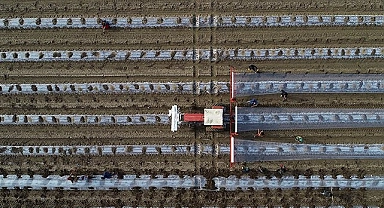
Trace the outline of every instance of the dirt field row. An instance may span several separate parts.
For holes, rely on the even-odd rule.
[[[275,142],[280,142],[295,143],[295,136],[302,136],[304,139],[304,143],[313,144],[381,144],[383,140],[384,130],[383,128],[364,128],[362,129],[342,129],[302,130],[296,130],[274,131],[266,131],[264,137],[258,137],[254,138],[256,131],[252,132],[242,133],[239,138],[252,139],[256,141]]]
[[[382,73],[382,69],[381,65],[384,60],[380,59],[344,59],[340,60],[334,59],[322,60],[319,59],[315,60],[278,60],[274,61],[270,60],[239,61],[230,61],[231,65],[237,66],[238,71],[245,71],[251,63],[256,64],[261,72],[299,73],[374,73]],[[224,72],[223,70],[219,70],[218,73]]]
[[[277,27],[255,28],[217,28],[212,30],[213,42],[213,46],[221,48],[277,48],[302,47],[360,47],[372,45],[373,41],[375,46],[379,46],[382,39],[382,34],[384,34],[380,27],[322,27],[318,28],[314,27],[302,27],[298,28],[292,27]],[[204,35],[205,31],[199,30],[199,34],[197,42],[198,45],[204,46]]]
[[[221,1],[182,1],[176,2],[169,0],[163,0],[154,2],[140,1],[131,2],[123,1],[113,1],[107,2],[99,0],[85,1],[76,1],[72,0],[65,3],[58,1],[31,1],[17,2],[6,0],[0,4],[0,10],[4,16],[13,17],[28,17],[32,16],[49,17],[76,16],[94,17],[95,16],[129,16],[164,15],[191,15],[191,13],[203,14],[222,13],[237,15],[253,15],[256,13],[260,15],[271,14],[284,14],[288,13],[299,14],[315,13],[316,14],[369,14],[381,12],[383,8],[383,2],[379,0],[362,1],[362,0],[345,1],[329,0],[312,1],[308,0],[303,1],[291,0],[282,2],[273,0],[268,2],[262,1],[248,1],[235,2],[227,0]]]
[[[69,170],[76,171],[73,173],[78,175],[91,174],[101,174],[105,171],[111,171],[115,170],[123,174],[146,174],[150,175],[165,174],[195,175],[200,174],[207,178],[219,176],[227,177],[230,175],[235,175],[239,176],[244,175],[240,168],[230,171],[228,164],[228,158],[221,155],[216,156],[208,155],[192,155],[149,155],[129,156],[125,155],[83,156],[76,155],[66,156],[5,156],[1,157],[1,163],[2,165],[1,174],[16,174],[27,175],[31,173],[43,175],[70,175]],[[347,178],[353,175],[355,175],[361,178],[367,175],[380,175],[384,169],[382,160],[331,160],[314,160],[310,161],[282,161],[264,162],[260,161],[246,165],[251,169],[247,174],[252,177],[266,176],[269,177],[281,177],[281,173],[277,172],[281,164],[285,165],[288,170],[282,174],[286,176],[311,175],[331,175],[335,177],[337,175],[342,175]],[[259,168],[264,169],[261,173]]]
[[[56,29],[32,30],[0,30],[0,50],[73,50],[132,50],[136,49],[151,50],[198,48],[207,48],[211,47],[224,49],[229,48],[278,48],[301,47],[348,47],[383,46],[383,37],[384,33],[381,27],[369,26],[360,26],[358,27],[278,27],[254,28],[208,28],[194,29],[184,28],[132,29],[112,29],[103,34],[101,29]]]
[[[191,144],[195,142],[195,132],[187,126],[180,128],[177,134],[171,133],[168,125],[155,126],[54,126],[9,126],[3,129],[1,139],[3,145],[90,145],[127,144]],[[239,139],[246,139],[270,142],[282,142],[295,143],[294,137],[300,134],[304,139],[304,143],[327,144],[381,144],[384,133],[384,128],[366,128],[362,129],[339,129],[317,130],[296,130],[274,131],[266,131],[264,137],[260,138],[254,138],[255,132],[242,133]],[[229,139],[226,133],[203,133],[204,128],[201,128],[197,137],[201,139],[202,143],[216,141],[220,144],[229,144]],[[151,127],[153,127],[153,130],[146,130]],[[42,130],[36,130],[37,127]]]
[[[176,104],[182,108],[184,112],[189,112],[193,106],[203,107],[211,106],[218,103],[227,103],[229,99],[226,94],[220,95],[203,95],[199,96],[193,95],[181,95],[174,94],[170,95],[154,94],[141,94],[137,95],[131,94],[50,94],[8,95],[1,95],[0,104],[1,109],[0,114],[87,114],[120,114],[124,115],[135,114],[167,114],[172,105]]]
[[[0,95],[0,114],[96,114],[128,115],[131,114],[167,114],[172,105],[176,104],[181,107],[183,112],[188,112],[192,110],[196,107],[203,108],[222,103],[223,104],[227,103],[228,94],[212,95],[185,95],[181,96],[176,94],[171,95],[163,94],[152,94],[149,96],[146,94],[127,94],[123,93],[111,94],[85,93],[87,94],[24,94]],[[289,94],[289,102],[282,102],[278,93],[270,95],[263,95],[257,96],[260,105],[259,107],[277,107],[300,108],[382,108],[383,95],[375,93],[363,94],[365,93],[325,94]],[[237,100],[239,106],[247,106],[247,101],[256,96],[247,97],[239,98]]]
[[[188,128],[181,129],[178,134],[175,134],[170,131],[170,126],[161,125],[157,126],[149,126],[153,128],[146,126],[67,126],[50,126],[40,126],[40,130],[36,130],[36,126],[9,126],[2,131],[2,144],[5,145],[86,145],[130,144],[191,144],[195,142],[195,132]]]
[[[261,72],[300,73],[382,73],[383,59],[328,59],[326,60],[275,60],[277,61],[265,60],[233,61],[229,60],[214,63],[206,62],[193,63],[188,61],[184,62],[128,62],[124,61],[120,62],[54,62],[34,63],[30,62],[22,63],[0,63],[0,68],[2,72],[0,80],[4,83],[69,83],[114,82],[161,82],[202,81],[229,81],[229,66],[235,66],[238,72],[247,72],[247,69],[250,64],[256,64]]]
[[[300,93],[296,94],[289,94],[289,102],[283,102],[279,94],[264,95],[243,97],[236,99],[240,106],[248,106],[244,104],[253,97],[257,97],[260,107],[276,107],[299,108],[383,108],[382,101],[384,99],[384,95],[379,93],[327,93],[322,94],[312,93]]]
[[[351,207],[357,204],[363,206],[384,206],[381,197],[384,193],[381,191],[359,190],[334,190],[334,199],[333,204],[331,197],[325,197],[320,193],[324,190],[310,190],[312,189],[287,191],[277,190],[267,190],[249,191],[242,191],[240,190],[231,192],[221,191],[181,190],[140,190],[131,192],[129,191],[65,191],[61,190],[51,191],[37,191],[23,190],[19,191],[13,190],[1,190],[1,196],[5,199],[0,202],[0,206],[5,207],[24,207],[28,206],[51,207],[74,207],[78,206],[85,207],[108,207],[112,206],[117,207],[129,206],[136,207],[151,206],[162,207],[196,207],[213,206],[217,207],[238,206],[253,206],[256,204],[260,206],[276,206],[289,207],[294,205],[299,206],[331,206],[338,205],[346,207]]]
[[[50,62],[38,63],[34,62],[16,63],[0,63],[0,67],[7,77],[3,77],[3,81],[9,83],[13,82],[24,83],[61,83],[76,82],[80,83],[89,82],[112,82],[149,81],[162,81],[166,82],[171,81],[192,81],[195,73],[193,62],[125,62],[127,61],[119,62],[104,61],[106,62]],[[227,78],[229,75],[229,69],[227,69]],[[202,66],[202,70],[209,71]]]
[[[165,29],[159,36],[159,29],[147,29],[143,30],[129,29],[115,29],[107,31],[107,33],[103,34],[101,29],[44,29],[44,33],[41,29],[35,30],[0,30],[3,46],[0,50],[22,50],[24,49],[33,50],[105,50],[150,49],[156,50],[163,49],[182,49],[190,47],[193,42],[193,34],[191,29],[181,28],[183,29]]]

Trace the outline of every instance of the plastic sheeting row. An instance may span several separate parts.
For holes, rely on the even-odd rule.
[[[234,82],[236,97],[280,93],[281,89],[291,93],[384,93],[384,74],[307,74],[303,75],[299,74],[274,74],[260,73],[256,74],[252,73],[236,73]],[[219,82],[215,81],[209,82],[197,82],[167,83],[132,82],[116,83],[73,83],[13,84],[0,84],[0,94],[30,94],[35,93],[39,94],[58,93],[116,93],[139,94],[148,94],[152,93],[165,94],[217,94],[229,92],[229,82]]]
[[[72,125],[139,125],[162,124],[168,124],[169,120],[168,116],[163,114],[137,114],[133,115],[0,115],[0,125],[34,125],[39,124]]]
[[[384,23],[384,15],[302,15],[260,16],[200,16],[160,17],[134,17],[102,18],[74,18],[70,17],[64,18],[0,18],[0,29],[10,28],[25,29],[48,28],[101,28],[101,24],[102,20],[106,20],[112,27],[123,28],[143,28],[196,27],[272,27],[305,26],[350,26],[367,25],[382,26]]]
[[[314,175],[308,178],[308,177],[300,175],[297,179],[293,176],[284,176],[281,178],[272,177],[271,179],[267,179],[266,177],[262,177],[255,179],[250,178],[249,176],[245,176],[238,178],[235,176],[230,176],[226,178],[222,177],[216,177],[212,179],[215,181],[215,187],[218,189],[225,188],[223,189],[232,191],[240,188],[244,190],[247,190],[251,188],[256,189],[256,190],[265,188],[276,189],[280,188],[283,189],[302,188],[300,189],[311,188],[329,188],[333,187],[344,188],[352,188],[357,189],[361,188],[372,189],[377,189],[379,190],[384,189],[384,177],[380,176],[370,176],[362,178],[358,178],[357,176],[353,176],[350,178],[345,178],[341,175],[337,175],[335,179],[332,176],[326,175],[323,179],[319,176]]]
[[[152,93],[161,94],[211,94],[228,93],[229,91],[227,82],[221,82],[214,81],[210,82],[193,82],[173,83],[169,82],[163,83],[134,82],[114,83],[64,83],[24,84],[0,84],[0,94],[41,94],[56,93],[63,94],[61,93],[72,94],[95,93],[114,93],[137,94],[148,94]]]
[[[351,48],[288,48],[266,49],[197,49],[175,50],[137,50],[109,51],[105,50],[101,51],[4,51],[0,52],[0,62],[24,62],[29,61],[33,62],[50,61],[100,61],[111,60],[122,61],[126,60],[137,61],[158,61],[179,60],[183,61],[202,60],[210,61],[227,60],[274,60],[297,59],[346,59],[369,58],[383,58],[383,49],[379,47],[371,47]]]
[[[282,74],[277,73],[273,74],[267,73],[251,73],[253,74],[235,73],[234,78],[236,97],[266,94],[280,93],[281,89],[289,93],[384,93],[384,74]]]
[[[115,177],[102,179],[102,175],[95,175],[91,177],[84,176],[73,182],[67,178],[70,176],[49,175],[45,178],[41,175],[33,175],[33,177],[26,175],[22,175],[19,177],[15,175],[8,175],[5,177],[0,174],[0,187],[8,189],[24,188],[36,190],[46,189],[51,190],[57,189],[72,190],[108,190],[113,189],[124,190],[157,188],[158,189],[168,188],[179,189],[183,188],[190,189],[206,189],[207,179],[203,176],[199,175],[193,176],[185,176],[181,177],[177,175],[170,175],[166,177],[159,175],[152,177],[149,175],[125,175],[119,179]],[[217,177],[213,178],[214,184],[217,190],[224,189],[230,191],[236,190],[239,188],[246,190],[252,188],[256,190],[266,188],[275,189],[279,188],[283,189],[302,188],[300,189],[311,188],[354,188],[358,189],[360,188],[381,190],[384,189],[384,178],[380,176],[368,176],[361,178],[354,176],[350,178],[344,178],[341,174],[334,177],[327,175],[323,178],[316,176],[307,177],[300,175],[296,178],[293,176],[284,176],[280,178],[273,177],[269,179],[265,177],[260,177],[255,179],[248,176],[242,176],[240,179],[235,176],[223,177]]]
[[[25,155],[36,156],[65,155],[136,155],[145,154],[149,155],[168,154],[188,154],[192,155],[199,154],[197,155],[205,154],[209,155],[228,154],[229,152],[229,146],[225,145],[197,145],[191,144],[189,145],[116,145],[94,146],[0,146],[0,155]]]
[[[369,47],[353,48],[347,47],[345,48],[287,48],[265,49],[213,49],[214,55],[211,59],[212,61],[224,59],[235,60],[274,60],[297,59],[345,59],[368,58],[383,58],[382,48],[378,47]]]
[[[380,127],[384,127],[384,109],[339,109],[335,108],[331,109],[294,108],[262,108],[264,107],[256,108],[240,107],[236,109],[238,113],[237,120],[238,132],[250,131],[254,131],[258,129],[268,130],[301,129],[318,129],[341,128],[357,128]]]
[[[159,175],[152,179],[150,175],[142,175],[138,177],[135,175],[124,175],[122,179],[118,179],[115,177],[102,179],[102,175],[95,175],[91,178],[87,178],[87,176],[82,177],[75,182],[68,180],[68,176],[50,175],[46,178],[44,178],[40,175],[34,175],[32,179],[29,175],[23,175],[19,178],[15,175],[9,175],[5,178],[2,174],[0,177],[0,187],[9,189],[22,188],[36,189],[39,190],[45,188],[49,190],[54,190],[58,188],[61,188],[65,190],[71,190],[75,189],[80,190],[108,190],[112,189],[125,190],[131,190],[135,188],[148,189],[152,187],[160,189],[163,188],[184,188],[188,189],[193,188],[199,188],[204,187],[206,183],[206,179],[201,176],[187,176],[181,177],[177,175],[170,175],[166,177]]]
[[[235,142],[235,161],[238,162],[272,161],[281,160],[303,160],[326,159],[384,159],[384,144],[371,144],[367,145],[357,144],[334,144],[336,145],[308,144],[282,143],[277,143],[257,142],[249,140],[243,140],[237,139]]]
[[[313,205],[312,208],[347,208],[341,205],[324,206],[318,205]],[[373,206],[375,205],[369,206],[358,205],[354,205],[350,207],[353,208],[381,208],[378,206]],[[289,208],[309,208],[309,206],[298,206],[294,205],[296,206],[289,206]],[[200,208],[223,208],[220,206],[203,206]],[[267,206],[259,206],[255,205],[251,207],[260,208],[270,208]],[[287,206],[273,206],[273,208],[287,208]],[[128,206],[124,206],[121,208],[138,208],[136,207]],[[233,206],[227,206],[227,208],[231,208]],[[169,208],[177,208],[175,207],[166,207]],[[144,205],[143,207],[137,207],[139,208],[144,208]],[[245,208],[250,208],[248,207],[242,207]],[[348,208],[350,208],[349,206]]]
[[[285,158],[291,160],[302,160],[307,159],[336,158],[342,159],[345,158],[361,158],[384,159],[384,145],[380,144],[359,145],[353,144],[342,144],[332,145],[310,144],[278,143],[255,142],[244,140],[235,140],[235,158],[237,162],[264,160],[276,160]],[[170,154],[203,155],[228,155],[230,152],[229,145],[189,144],[191,145],[117,145],[95,146],[0,146],[0,155],[29,155],[33,156],[68,155],[136,155],[145,154],[149,155]]]

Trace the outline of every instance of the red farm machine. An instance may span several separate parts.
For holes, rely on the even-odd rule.
[[[225,115],[225,107],[220,105],[214,106],[210,109],[206,109],[201,113],[181,113],[177,105],[173,105],[171,110],[169,110],[169,115],[171,119],[171,131],[176,132],[179,126],[185,124],[189,126],[200,126],[204,125],[207,131],[222,131],[228,129],[229,125],[229,115]]]
[[[211,108],[205,108],[203,112],[193,113],[181,113],[179,108],[177,105],[173,105],[171,110],[169,110],[169,115],[171,123],[171,131],[176,132],[181,124],[195,125],[204,125],[207,131],[228,131],[230,138],[230,165],[232,168],[235,163],[235,137],[238,135],[237,130],[237,107],[235,91],[236,91],[235,82],[235,76],[234,69],[232,66],[230,69],[230,90],[229,104],[228,108],[223,105],[215,105]]]

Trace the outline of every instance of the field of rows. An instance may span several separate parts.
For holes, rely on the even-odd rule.
[[[241,163],[230,169],[228,148],[230,143],[228,132],[206,132],[204,128],[183,127],[172,133],[165,117],[172,105],[178,104],[182,112],[198,112],[213,105],[229,103],[229,67],[233,65],[238,73],[250,73],[247,69],[250,64],[255,64],[261,73],[322,74],[382,74],[384,64],[383,1],[375,0],[361,1],[316,0],[218,1],[176,1],[172,0],[144,1],[104,1],[100,0],[78,1],[41,0],[20,2],[3,0],[0,5],[0,166],[0,207],[198,207],[209,206],[216,207],[239,206],[294,207],[362,206],[384,207],[384,188],[381,183],[367,182],[359,188],[343,185],[356,183],[353,179],[361,179],[384,175],[384,160],[368,158],[317,159],[303,160],[299,158],[265,161],[261,159],[246,164],[250,169],[248,173],[242,173]],[[295,136],[300,135],[305,139],[303,145],[359,145],[368,152],[383,145],[384,127],[337,129],[301,129],[264,131],[266,136],[254,138],[254,131],[241,134],[238,138],[260,142],[295,144]],[[312,108],[382,109],[384,96],[381,92],[369,93],[290,93],[287,102],[283,102],[279,93],[258,95],[259,107]],[[302,179],[311,177],[344,179],[332,188],[326,184],[319,187],[294,185],[279,188],[274,178]],[[245,189],[237,188],[241,181],[231,185],[231,175],[238,177],[250,177],[251,185],[264,180],[264,184],[275,184],[269,187],[255,186]],[[122,179],[142,175],[158,185],[134,185],[124,188]],[[158,177],[167,177],[173,174],[191,183],[190,188],[156,181]],[[125,19],[123,26],[104,31],[96,22],[105,18],[114,21]],[[101,184],[99,188],[79,182],[69,183],[65,178],[70,177],[95,176],[94,184]],[[248,99],[255,97],[251,95],[237,99],[239,106],[245,106]],[[85,19],[96,23],[97,27],[81,28]],[[38,27],[41,23],[48,24],[59,23],[62,27]],[[107,172],[115,174],[112,179],[98,179]],[[203,187],[199,187],[198,182],[189,178],[204,177]],[[174,26],[163,26],[169,18]],[[230,178],[220,184],[218,177]],[[221,184],[227,184],[228,189],[217,187]],[[58,182],[47,182],[51,176]],[[311,26],[312,17],[318,26]],[[330,150],[336,152],[340,150],[331,146]],[[286,166],[285,172],[280,169],[281,165]],[[263,25],[269,21],[276,21],[268,25]],[[252,21],[263,21],[260,25]],[[333,197],[326,196],[332,191]],[[124,123],[141,125],[121,125]]]

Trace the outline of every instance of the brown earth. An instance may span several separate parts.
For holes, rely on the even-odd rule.
[[[19,95],[0,95],[0,100],[1,114],[66,114],[99,114],[103,115],[107,114],[167,114],[172,105],[176,104],[181,107],[183,111],[190,111],[192,106],[211,106],[216,103],[225,103],[227,99],[226,95],[203,95],[199,96],[193,95],[157,94],[150,95],[146,94],[140,94],[136,95],[115,93],[117,94],[49,94],[45,95],[41,94]]]
[[[259,60],[245,61],[218,61],[217,63],[205,62],[196,63],[188,62],[128,62],[124,61],[120,62],[75,62],[77,63],[65,62],[35,63],[0,63],[1,72],[3,76],[0,79],[3,83],[59,83],[124,82],[172,82],[205,81],[215,80],[216,81],[228,81],[229,71],[229,66],[236,66],[238,72],[247,72],[247,69],[250,64],[256,64],[261,72],[302,73],[381,73],[384,60],[380,59],[347,59],[343,60],[289,60],[263,61]]]
[[[360,26],[356,27],[329,27],[329,29],[320,31],[322,27],[303,27],[299,30],[295,27],[286,27],[278,28],[274,27],[256,28],[241,28],[241,33],[237,32],[240,28],[202,28],[198,29],[178,28],[173,28],[167,29],[164,33],[158,34],[158,29],[116,29],[103,34],[102,31],[93,29],[50,29],[42,34],[41,29],[29,30],[20,30],[16,32],[11,32],[7,30],[0,31],[1,42],[0,49],[5,51],[10,50],[110,50],[132,50],[139,49],[148,50],[185,49],[194,47],[203,48],[207,48],[211,46],[224,49],[233,48],[274,48],[305,47],[355,47],[374,46],[383,46],[383,31],[381,27],[369,26]]]
[[[104,34],[97,29],[0,30],[0,51],[45,50],[114,50],[147,49],[240,48],[383,47],[383,27],[360,26],[356,27],[316,27],[224,28],[128,29],[110,30]],[[229,81],[229,66],[235,66],[239,72],[245,72],[249,64],[256,64],[262,72],[305,73],[382,73],[383,59],[348,60],[293,60],[265,61],[257,60],[243,61],[221,60],[214,62],[200,61],[131,62],[127,61],[19,63],[0,63],[0,83],[140,82]],[[1,189],[0,207],[18,207],[37,206],[41,207],[140,206],[257,206],[319,206],[342,205],[349,208],[354,205],[371,206],[384,206],[384,192],[376,190],[342,190],[334,189],[334,201],[320,194],[322,190],[313,189],[228,191],[172,190],[98,191],[57,191],[7,190]],[[172,0],[146,1],[59,1],[55,0],[18,2],[5,0],[0,3],[1,18],[18,17],[95,17],[225,15],[272,15],[295,14],[301,15],[318,14],[383,14],[383,1],[376,0],[364,1],[360,0],[348,1],[326,0],[312,1],[274,1],[188,1],[176,2]],[[0,156],[1,174],[63,174],[77,167],[79,174],[92,172],[98,175],[105,170],[116,169],[122,173],[131,174],[201,174],[209,179],[216,176],[242,175],[239,164],[231,172],[228,167],[229,156],[204,155],[188,155],[132,156],[58,156],[50,157]],[[206,132],[202,129],[193,130],[185,126],[176,133],[172,133],[169,126],[46,126],[3,126],[0,131],[0,144],[5,145],[98,145],[119,144],[123,145],[142,144],[229,144],[228,132]],[[121,114],[154,113],[166,114],[173,103],[181,106],[183,112],[194,111],[193,106],[200,108],[209,107],[216,103],[228,103],[228,94],[218,95],[173,95],[80,94],[70,95],[0,95],[0,114]],[[288,169],[285,175],[354,175],[383,175],[383,160],[314,160],[301,161],[258,162],[247,164],[251,169],[250,176],[279,176],[275,171],[282,162]],[[267,95],[258,97],[262,106],[277,107],[308,107],[383,108],[382,94],[326,94],[320,95],[292,94],[288,102],[282,103],[279,95]],[[267,132],[261,141],[292,142],[294,135],[302,135],[307,143],[357,143],[361,144],[382,143],[384,128],[364,129],[298,130]],[[257,171],[259,166],[270,170],[263,174]],[[253,132],[242,135],[252,139]],[[243,104],[248,97],[238,101]]]
[[[311,189],[303,190],[293,190],[288,192],[284,190],[258,190],[244,191],[240,190],[234,191],[212,191],[190,190],[159,190],[153,189],[151,190],[123,191],[110,190],[112,191],[100,191],[96,190],[86,191],[66,191],[60,190],[50,191],[10,190],[2,190],[1,194],[4,199],[2,202],[3,207],[25,207],[29,206],[40,207],[92,207],[96,206],[108,207],[112,206],[117,207],[121,207],[128,204],[134,207],[141,206],[151,207],[149,206],[163,207],[167,206],[178,207],[185,206],[192,207],[213,206],[217,207],[238,206],[280,206],[284,207],[297,206],[330,206],[335,204],[347,207],[351,207],[355,204],[359,204],[363,206],[369,206],[373,204],[380,206],[383,205],[382,199],[383,191],[355,190],[333,190],[334,196],[333,202],[331,197],[325,197],[321,194],[322,190],[315,190]]]
[[[162,0],[154,2],[143,1],[143,0],[133,2],[121,1],[112,1],[106,2],[101,0],[81,1],[71,0],[64,2],[53,0],[16,2],[9,0],[3,0],[0,6],[0,10],[4,17],[54,17],[71,16],[75,17],[82,16],[86,17],[105,16],[139,16],[162,15],[166,16],[175,15],[191,16],[192,13],[205,14],[247,15],[251,15],[302,14],[361,14],[376,14],[383,11],[383,2],[379,0],[370,0],[368,1],[356,0],[345,2],[346,1],[331,0],[327,1],[323,0],[315,1],[306,0],[302,1],[293,0],[281,1],[276,0],[260,1],[248,1],[234,2],[229,0],[217,1],[184,1]]]

